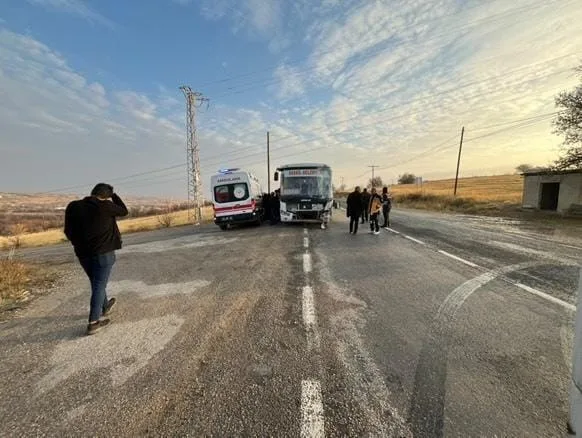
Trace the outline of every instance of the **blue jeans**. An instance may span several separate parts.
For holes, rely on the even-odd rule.
[[[89,278],[91,285],[91,294],[89,322],[97,322],[106,308],[108,301],[106,293],[106,288],[111,271],[116,259],[115,253],[112,251],[107,253],[85,258],[79,259],[81,265]]]

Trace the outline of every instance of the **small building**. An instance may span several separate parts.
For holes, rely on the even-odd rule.
[[[556,211],[563,214],[582,214],[582,169],[556,171],[544,169],[533,169],[522,174],[524,178],[522,204],[523,208],[536,209],[550,211]]]

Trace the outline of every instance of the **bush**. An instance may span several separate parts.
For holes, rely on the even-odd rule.
[[[167,228],[171,227],[174,222],[174,220],[173,209],[171,205],[168,205],[164,210],[161,215],[158,216],[158,221],[161,226]]]
[[[12,251],[7,257],[0,259],[0,305],[8,301],[12,302],[26,300],[29,294],[26,288],[29,281],[29,267],[25,264],[14,259]]]

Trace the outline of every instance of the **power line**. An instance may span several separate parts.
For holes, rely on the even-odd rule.
[[[541,62],[528,64],[498,75],[488,77],[480,80],[472,81],[426,96],[422,96],[408,101],[404,103],[390,106],[375,112],[375,115],[381,114],[391,110],[417,103],[425,100],[461,90],[475,85],[479,85],[500,77],[507,77],[508,75],[517,73],[536,65],[541,65],[568,57],[574,56],[575,54],[564,55]],[[346,119],[341,120],[328,124],[324,127],[312,130],[314,132],[325,130],[332,126],[336,126],[343,123],[355,120],[361,116],[357,115]],[[550,73],[541,77],[535,77],[536,80],[569,71],[569,69],[556,72]],[[255,147],[253,146],[240,149],[232,155],[239,154]],[[281,141],[295,137],[297,135],[291,134],[279,138],[278,141]],[[478,97],[484,95],[489,95],[492,93],[484,92],[472,97]],[[377,123],[374,120],[371,124],[360,126],[360,128]],[[524,80],[519,83],[527,82],[529,80]],[[444,82],[434,87],[445,84]],[[512,86],[510,83],[507,87]]]

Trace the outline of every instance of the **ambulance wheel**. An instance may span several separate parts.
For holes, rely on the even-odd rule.
[[[219,228],[224,231],[226,231],[228,229],[228,225],[224,224],[223,225],[219,225]]]

